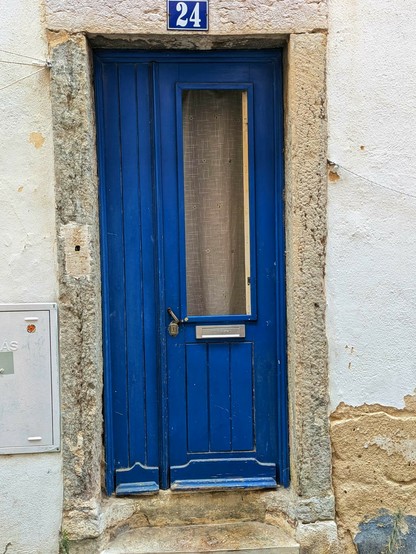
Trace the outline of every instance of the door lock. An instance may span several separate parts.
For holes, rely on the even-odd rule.
[[[175,337],[178,335],[179,331],[179,325],[181,322],[170,307],[166,309],[168,310],[167,311],[172,320],[169,324],[168,328],[168,332],[170,336]]]

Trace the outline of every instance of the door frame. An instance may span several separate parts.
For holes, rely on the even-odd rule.
[[[123,501],[116,498],[108,500],[102,492],[104,486],[103,409],[103,355],[100,254],[99,237],[96,133],[92,65],[92,48],[220,48],[273,48],[284,45],[285,153],[285,201],[289,417],[291,482],[289,490],[280,488],[259,498],[272,500],[274,508],[301,522],[334,520],[334,498],[331,480],[331,461],[328,383],[328,353],[325,322],[325,261],[327,226],[327,153],[326,74],[327,37],[325,31],[304,23],[282,30],[282,20],[277,19],[267,34],[215,32],[193,35],[191,43],[183,34],[161,33],[158,21],[139,35],[106,36],[108,29],[97,27],[95,36],[88,36],[82,25],[72,32],[58,30],[49,34],[51,65],[51,101],[53,121],[57,239],[57,266],[59,289],[60,360],[62,414],[64,498],[63,527],[71,530],[74,541],[97,535],[112,527],[107,515]],[[168,497],[180,504],[181,498],[169,493]]]
[[[284,127],[283,104],[283,49],[267,50],[209,51],[205,52],[175,51],[99,50],[94,51],[94,62],[95,74],[98,80],[100,69],[100,62],[124,62],[136,60],[151,62],[210,62],[220,61],[229,63],[255,61],[270,62],[279,73],[274,79],[275,110],[273,123],[276,148],[276,159],[274,180],[275,194],[275,216],[276,266],[277,376],[276,405],[278,435],[277,439],[279,478],[279,484],[287,487],[289,483],[289,447],[287,379],[286,340],[285,241],[284,214]],[[100,87],[96,87],[97,141],[98,147],[99,193],[103,322],[104,386],[104,417],[106,464],[106,489],[108,494],[112,494],[115,489],[114,447],[113,443],[114,429],[112,414],[113,398],[110,361],[111,343],[108,323],[109,319],[109,292],[107,251],[105,237],[105,224],[106,220],[105,207],[103,133],[103,107]],[[160,369],[159,386],[162,390],[160,413],[159,443],[160,453],[160,480],[161,488],[168,488],[168,440],[167,431],[166,348],[162,348],[159,357]],[[160,166],[159,144],[156,131],[154,140],[155,156],[155,166],[154,170],[156,206],[153,208],[157,223],[156,233],[160,237],[162,232],[161,221],[161,196],[159,172]],[[157,273],[159,277],[157,294],[155,296],[159,318],[159,336],[165,325],[165,319],[163,295],[163,257],[159,250]],[[155,129],[161,124],[154,106]],[[160,249],[160,240],[156,239]]]

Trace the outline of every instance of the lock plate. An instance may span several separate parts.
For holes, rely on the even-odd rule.
[[[176,337],[178,335],[179,331],[179,326],[177,322],[173,321],[172,320],[169,324],[168,328],[168,332],[170,336]]]

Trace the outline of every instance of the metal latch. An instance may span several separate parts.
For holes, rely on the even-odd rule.
[[[169,324],[168,328],[168,332],[170,336],[175,337],[178,335],[179,331],[179,325],[181,322],[170,307],[166,309],[168,310],[167,311],[172,320]]]

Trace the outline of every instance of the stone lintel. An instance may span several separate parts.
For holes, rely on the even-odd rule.
[[[119,34],[123,35],[142,34],[162,34],[169,36],[176,34],[166,29],[166,1],[143,0],[132,2],[115,3],[109,0],[45,0],[46,25],[51,30],[65,29],[71,33],[84,32],[91,34]],[[270,32],[284,34],[296,32],[312,32],[318,30],[327,29],[327,0],[306,1],[302,0],[210,0],[209,30],[204,35],[216,34],[220,35],[266,33]]]

